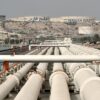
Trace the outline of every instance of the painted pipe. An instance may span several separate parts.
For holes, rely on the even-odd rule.
[[[51,90],[50,100],[70,100],[69,90],[68,87],[67,83],[69,79],[68,78],[67,73],[66,75],[63,71],[63,67],[61,63],[54,63],[53,66],[53,73],[50,77],[49,82],[50,82]],[[54,51],[55,55],[57,55],[59,54],[59,52],[58,48],[55,48],[55,53]]]
[[[68,44],[64,43],[59,43],[61,44],[55,43],[50,43],[52,44],[48,43],[49,44],[44,43],[46,44],[42,44],[36,45],[38,44],[33,44],[29,45],[29,50],[31,50],[31,47],[63,47],[70,46]]]
[[[22,88],[21,90],[15,98],[14,100],[37,100],[40,92],[41,86],[41,85],[43,82],[43,77],[42,77],[38,74],[32,74],[28,80]]]
[[[95,72],[93,71],[89,68],[83,68],[79,70],[75,73],[74,78],[75,82],[77,86],[78,88],[79,86],[80,91],[80,95],[82,100],[100,100],[100,78],[96,76]]]
[[[48,63],[40,63],[37,67],[37,73],[33,73],[29,78],[29,79],[26,83],[22,88],[18,94],[15,98],[14,100],[37,100],[40,92],[40,88],[41,89],[45,74],[47,69]],[[53,48],[52,48],[48,49],[48,50],[46,54],[47,55],[51,54],[53,52]]]
[[[24,65],[18,72],[13,75],[9,75],[6,81],[1,84],[0,87],[0,100],[3,100],[9,93],[17,84],[18,86],[20,81],[24,76],[24,74],[25,76],[30,69],[31,69],[34,64],[35,63],[28,63]],[[46,53],[44,52],[48,49],[43,49],[45,50],[41,50],[43,51],[38,54]]]
[[[37,72],[38,72],[42,75],[44,76],[47,69],[48,63],[39,63],[39,65],[37,67]],[[52,47],[47,51],[46,55],[50,56],[48,55],[52,54],[53,50],[53,47]],[[41,66],[42,66],[42,67],[41,68]]]
[[[90,52],[89,51],[91,51],[90,49],[92,49],[87,47],[82,47],[82,46],[74,45],[73,43],[70,47],[69,49],[72,53],[74,53],[74,54],[82,54],[82,55],[85,54],[85,55],[88,55],[88,54],[93,54],[93,52],[94,50],[97,51],[96,54],[97,52],[100,52],[99,50],[95,50],[94,48],[93,50],[92,53]],[[100,66],[99,66],[100,64],[98,62],[95,62],[91,64],[88,64],[88,67],[91,68],[92,70],[96,72],[97,75],[100,75]],[[87,48],[87,50],[86,51],[84,51],[84,48]],[[82,50],[80,48],[83,48]],[[88,50],[89,50],[89,51]],[[88,52],[87,51],[88,51]],[[99,54],[99,53],[98,53]],[[71,68],[71,67],[70,68]]]
[[[61,55],[65,55],[63,56],[67,55],[71,56],[72,54],[72,52],[68,51],[70,50],[64,47],[59,47],[59,49],[61,53]],[[64,66],[66,70],[67,73],[69,73],[69,71],[70,65],[73,63],[65,63]]]
[[[96,76],[95,72],[90,69],[91,68],[86,68],[86,65],[84,64],[80,64],[74,63],[76,64],[68,64],[70,65],[69,70],[72,75],[73,72],[74,80],[75,84],[78,89],[80,90],[80,94],[81,100],[99,100],[100,98],[100,78]]]
[[[59,71],[57,70],[63,71],[63,68],[62,63],[53,63],[54,68],[53,66],[53,72]],[[55,55],[59,55],[59,50],[56,46],[55,49],[54,53]]]
[[[90,54],[94,54],[95,53],[99,55],[100,54],[100,50],[98,50],[96,49],[83,46],[83,47],[79,45],[72,44],[69,49],[70,49],[70,51],[74,53],[75,55],[75,53],[78,54],[86,54],[86,55]],[[97,75],[100,75],[100,64],[97,62],[95,62],[91,64],[87,64],[90,65],[87,67],[89,67],[94,71],[95,71]],[[85,51],[84,49],[85,47]],[[91,49],[93,50],[90,50]]]
[[[0,61],[4,61],[17,62],[34,62],[32,61],[37,62],[90,62],[95,61],[99,62],[100,60],[100,56],[98,55],[65,55],[67,56],[63,55],[55,55],[57,56],[51,55],[43,55],[45,56],[41,55],[17,55],[13,56],[7,55],[0,55]]]
[[[73,44],[69,45],[72,46],[76,48],[81,50],[82,51],[86,52],[86,53],[94,55],[92,54],[100,54],[100,50],[93,48],[84,46]]]
[[[70,45],[69,51],[73,52],[72,53],[76,55],[81,55],[79,54],[84,55],[82,54],[87,55],[91,53],[88,53],[83,50],[81,50],[81,49],[76,47],[72,44],[73,45]]]
[[[16,76],[12,75],[9,75],[6,81],[0,85],[0,100],[3,100],[7,95],[7,93],[8,95],[10,91],[17,85],[19,85],[19,80]]]
[[[22,69],[21,69],[16,73],[14,74],[21,80],[24,76],[25,75],[26,75],[30,69],[31,69],[34,64],[35,63],[27,63],[26,65],[25,63],[25,67],[24,65]],[[43,49],[40,53],[37,54],[40,55],[44,54],[47,50],[49,48],[47,48]]]
[[[70,97],[67,83],[68,82],[68,78],[66,74],[64,72],[58,71],[59,72],[54,72],[50,77],[51,93],[50,98],[50,100],[70,100]]]

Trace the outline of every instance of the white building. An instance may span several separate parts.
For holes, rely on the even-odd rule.
[[[89,26],[81,26],[78,28],[79,34],[93,34],[94,32],[94,28]]]
[[[76,20],[77,23],[88,22],[95,22],[95,18],[94,17],[80,16],[65,16],[65,17],[51,18],[50,21],[53,22],[75,22]]]
[[[37,21],[35,22],[44,21],[49,21],[49,17],[41,16],[26,16],[24,17],[17,17],[8,19],[8,20],[15,21]]]

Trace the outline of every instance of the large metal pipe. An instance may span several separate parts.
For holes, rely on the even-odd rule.
[[[98,61],[99,63],[100,59],[100,56],[98,55],[65,55],[67,56],[61,55],[55,55],[57,56],[51,55],[43,55],[45,56],[41,55],[14,55],[16,56],[5,55],[1,56],[3,55],[0,55],[0,61],[4,61],[17,62],[34,62],[32,61],[39,62],[87,62]]]
[[[83,47],[78,45],[72,44],[72,45],[71,44],[69,49],[71,52],[75,54],[82,54],[83,55],[84,54],[88,55],[88,54],[94,54],[94,53],[100,54],[100,51],[96,49],[92,48],[93,50],[92,51],[90,50],[91,48],[88,48],[88,47],[84,47],[84,46]],[[100,64],[95,62],[93,63],[92,64],[90,63],[90,64],[88,64],[90,68],[97,73],[97,75],[100,75]],[[85,48],[86,50],[83,49]],[[94,52],[94,50],[96,51]],[[80,48],[82,48],[80,49]],[[87,49],[86,48],[87,48]],[[90,52],[91,51],[91,52]],[[92,53],[91,53],[92,52]]]
[[[61,54],[65,56],[66,55],[72,56],[72,52],[68,51],[70,50],[64,47],[59,47],[59,49],[61,53]],[[64,66],[65,64],[64,68],[65,67],[67,73],[69,73],[69,71],[70,65],[73,63],[65,63]]]
[[[15,86],[19,84],[19,81],[17,77],[13,75],[9,75],[9,76],[6,81],[2,84],[0,86],[0,100],[3,100],[7,95]]]
[[[29,79],[22,88],[21,90],[15,98],[14,100],[37,100],[38,97],[40,92],[41,86],[43,82],[43,77],[42,77],[38,74],[34,73],[36,74],[32,74]]]
[[[70,97],[67,83],[68,79],[69,78],[65,76],[68,76],[63,72],[56,72],[52,74],[50,78],[51,82],[50,80],[51,88],[51,93],[50,100],[70,100]]]
[[[41,89],[45,74],[45,73],[47,69],[48,63],[40,63],[37,67],[37,73],[33,73],[31,76],[30,78],[29,76],[29,79],[26,83],[22,88],[18,94],[15,98],[14,100],[37,100],[38,96],[39,96],[40,90]],[[47,55],[51,54],[53,50],[53,48],[52,48],[48,49],[48,50],[46,54]]]
[[[68,88],[67,81],[68,83],[68,78],[67,73],[66,75],[63,71],[63,67],[61,63],[54,63],[53,66],[53,73],[50,77],[49,82],[50,80],[51,91],[50,100],[70,100],[69,89]],[[60,54],[59,53],[58,49],[56,47],[55,49],[55,53],[54,51],[55,55],[56,55]]]
[[[62,63],[53,63],[54,68],[53,66],[53,72],[58,71],[58,70],[63,71],[63,68]],[[55,49],[54,53],[55,55],[59,55],[59,50],[56,46]]]
[[[19,84],[20,80],[25,76],[23,75],[27,75],[26,74],[29,70],[30,69],[31,69],[34,64],[35,63],[28,63],[24,65],[18,72],[13,75],[9,75],[6,81],[1,84],[0,87],[0,100],[3,100],[14,87]],[[38,54],[41,54],[46,53],[44,52],[48,49],[43,49],[45,50],[41,50],[43,51]]]
[[[36,45],[38,44],[33,44],[29,45],[29,50],[31,50],[31,47],[65,47],[70,45],[66,44],[62,43],[63,44],[51,44],[45,45],[47,44],[42,44]]]
[[[81,55],[79,54],[84,55],[82,54],[86,55],[90,54],[84,51],[79,48],[75,47],[72,43],[69,48],[69,52],[70,50],[73,54],[77,55]]]
[[[73,44],[69,45],[72,46],[75,48],[79,49],[84,52],[89,54],[93,54],[91,55],[96,54],[100,54],[100,50],[93,48],[84,46]]]
[[[93,71],[89,68],[81,68],[83,69],[79,69],[74,75],[74,79],[77,86],[78,88],[79,86],[80,91],[80,95],[82,100],[100,100],[100,78],[96,76],[95,72]]]
[[[69,64],[70,67],[69,68],[70,73],[72,74],[72,72],[74,77],[74,81],[76,85],[76,86],[80,91],[81,100],[99,100],[100,98],[100,78],[96,76],[95,72],[90,69],[91,68],[86,68],[86,65],[81,63],[82,64],[73,63],[75,64]]]
[[[39,65],[37,67],[37,72],[41,73],[40,74],[44,76],[47,69],[48,63],[39,63]],[[48,55],[52,54],[53,50],[53,47],[52,47],[47,51],[46,55]],[[41,66],[42,66],[42,67],[41,68]]]
[[[34,64],[35,63],[27,63],[26,65],[25,63],[25,67],[24,65],[22,69],[21,69],[16,73],[14,74],[21,80],[24,76],[24,74],[25,76],[30,69],[31,69]],[[44,54],[47,50],[49,48],[47,48],[43,49],[40,53],[37,54],[40,55]]]

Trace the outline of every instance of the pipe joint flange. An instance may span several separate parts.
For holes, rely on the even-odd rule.
[[[52,84],[52,80],[55,75],[59,74],[63,74],[64,75],[66,80],[68,81],[66,82],[69,82],[69,78],[65,72],[61,71],[55,71],[57,72],[52,73],[49,79],[50,87]]]
[[[84,66],[80,65],[82,66],[78,66],[77,69],[76,67],[73,73],[75,74],[76,72],[82,68],[87,68],[87,67],[83,65]]]
[[[92,77],[88,79],[84,82],[80,88],[80,95],[82,99],[83,100],[84,100],[83,92],[86,85],[87,86],[90,82],[90,85],[92,81],[98,81],[100,84],[100,78],[95,76],[96,77]]]
[[[86,65],[83,63],[79,64],[77,64],[74,70],[74,75],[79,69],[83,68],[86,68]]]
[[[20,81],[22,77],[21,78],[22,74],[19,70],[18,72],[14,74]]]
[[[33,73],[36,74],[41,77],[44,82],[45,80],[45,78],[43,77],[44,76],[39,73]]]
[[[7,79],[11,79],[12,78],[16,80],[17,87],[20,83],[20,82],[17,76],[13,75],[9,75],[8,77],[7,75]]]
[[[71,73],[75,74],[78,70],[82,68],[86,68],[86,65],[83,63],[79,64],[75,63],[73,63],[70,68]]]
[[[63,72],[63,69],[57,69],[53,71],[53,73],[56,72],[60,71]]]
[[[34,74],[37,74],[43,78],[44,81],[45,79],[45,78],[43,74],[42,75],[41,71],[37,70],[38,71]]]

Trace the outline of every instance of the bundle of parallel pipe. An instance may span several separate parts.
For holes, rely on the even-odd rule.
[[[13,75],[9,75],[7,78],[7,80],[0,85],[0,100],[3,100],[10,92],[16,85],[19,85],[20,81],[28,72],[32,67],[34,64],[35,63],[28,63],[24,65],[18,72]],[[44,54],[46,52],[47,48],[45,49],[44,49],[38,54]]]
[[[100,78],[96,76],[96,73],[89,68],[88,69],[85,63],[69,63],[71,64],[67,64],[67,66],[69,70],[69,72],[73,75],[74,81],[77,87],[78,89],[79,87],[80,93],[81,100],[100,100]],[[60,48],[61,52],[61,53],[67,55],[65,54],[71,53],[67,51],[69,50],[62,51],[64,50],[64,48]],[[74,50],[73,51],[74,53]]]
[[[81,55],[79,54],[86,55],[90,55],[88,54],[93,55],[94,54],[99,55],[100,54],[100,50],[88,47],[78,45],[72,44],[71,43],[69,50],[76,55]],[[89,66],[92,70],[96,72],[97,75],[100,75],[100,64],[99,63],[95,63],[95,62],[91,64],[89,65],[91,66]]]
[[[37,100],[40,92],[40,90],[42,87],[42,86],[44,79],[45,74],[47,69],[48,63],[39,63],[39,65],[37,67],[37,73],[33,73],[29,78],[28,80],[22,88],[18,94],[15,98],[14,100]],[[53,50],[52,46],[50,49],[49,48],[46,54],[47,55],[48,55],[52,54]]]

